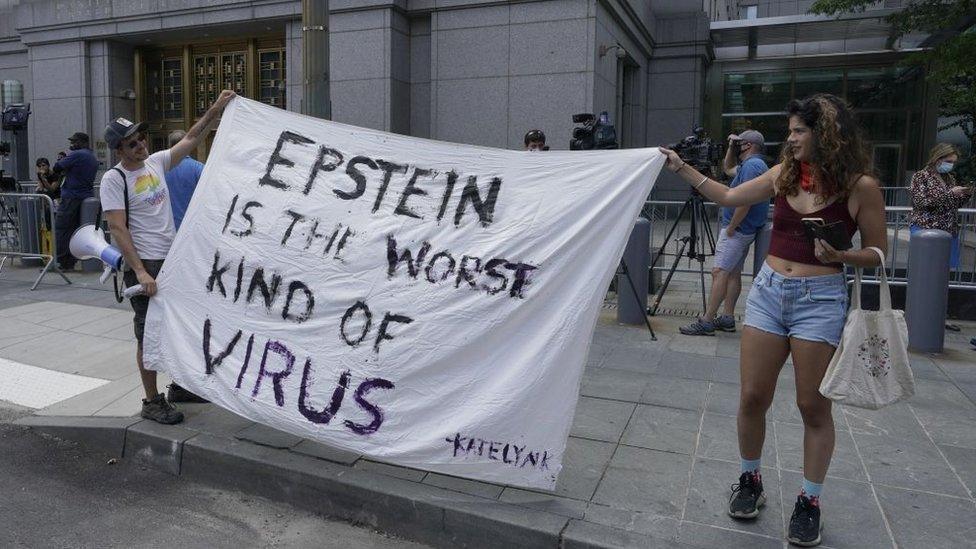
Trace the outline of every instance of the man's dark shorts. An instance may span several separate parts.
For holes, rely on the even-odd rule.
[[[135,313],[134,320],[134,330],[137,341],[141,343],[143,339],[146,315],[148,310],[149,302],[150,298],[145,295],[137,295],[130,299],[131,305]],[[142,260],[143,264],[146,270],[153,278],[157,277],[163,264],[163,260]],[[126,270],[124,273],[124,282],[127,287],[132,287],[139,283],[134,270]]]

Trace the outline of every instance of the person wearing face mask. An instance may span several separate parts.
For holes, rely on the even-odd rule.
[[[736,332],[734,310],[741,291],[741,273],[746,257],[758,231],[765,225],[770,201],[764,200],[752,205],[734,208],[722,207],[719,236],[715,250],[711,289],[704,314],[693,323],[679,328],[680,334],[713,336],[715,331]],[[729,144],[723,162],[724,173],[734,178],[729,184],[730,188],[736,188],[739,184],[757,178],[769,169],[763,158],[764,138],[760,132],[750,129],[729,137]],[[718,310],[724,301],[724,314],[718,316]]]
[[[910,218],[910,229],[911,235],[926,229],[938,229],[948,232],[951,236],[949,269],[958,269],[960,261],[960,253],[959,226],[957,210],[965,204],[973,194],[973,188],[959,185],[953,171],[959,159],[959,151],[953,144],[939,143],[931,151],[926,166],[913,175],[910,189],[913,209]],[[947,323],[946,328],[953,331],[961,330],[957,325]]]
[[[913,209],[910,218],[910,230],[912,234],[925,229],[938,229],[948,232],[952,237],[950,260],[950,268],[954,269],[958,268],[960,258],[958,209],[964,205],[974,193],[972,188],[958,184],[956,176],[952,172],[959,159],[959,151],[953,144],[939,143],[932,149],[926,166],[914,174],[910,189]]]

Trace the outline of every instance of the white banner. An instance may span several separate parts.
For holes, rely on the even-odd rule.
[[[607,288],[632,227],[665,159],[656,149],[580,152],[522,152],[438,142],[318,120],[238,97],[227,108],[188,213],[159,277],[159,293],[151,301],[145,335],[146,366],[167,372],[183,386],[221,406],[254,421],[379,460],[447,474],[512,485],[552,489],[561,467],[591,335]]]

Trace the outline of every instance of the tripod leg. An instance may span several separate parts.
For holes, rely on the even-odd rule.
[[[700,214],[700,218],[702,222],[703,231],[706,236],[710,251],[710,255],[714,255],[715,253],[716,240],[708,217],[707,216],[707,210],[703,202],[698,202],[701,209]],[[705,249],[703,244],[703,250]]]
[[[648,312],[650,316],[654,316],[660,304],[677,267],[690,240],[687,237],[682,239],[682,245],[670,268],[667,276],[661,287],[655,297],[655,300]]]
[[[651,270],[655,267],[658,260],[663,254],[668,243],[676,230],[681,219],[685,212],[689,207],[690,203],[686,201],[679,212],[677,217],[672,225],[669,229],[657,253],[652,260],[650,267]]]
[[[635,300],[640,304],[640,299],[635,285],[632,279],[625,263],[621,260],[620,265],[622,271],[629,283]],[[649,321],[648,317],[645,313],[643,316],[647,327],[651,336],[652,341],[656,341],[657,339],[655,334]],[[618,301],[620,293],[618,287]]]

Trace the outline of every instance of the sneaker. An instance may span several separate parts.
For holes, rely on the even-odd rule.
[[[715,329],[720,330],[726,332],[736,332],[736,326],[734,317],[727,315],[720,315],[714,320],[713,325]]]
[[[184,417],[183,413],[179,411],[171,404],[166,399],[163,394],[159,394],[149,401],[144,399],[141,413],[141,417],[163,424],[170,425],[179,423],[183,421]]]
[[[714,324],[700,318],[688,325],[679,328],[680,333],[685,335],[700,336],[713,336],[715,328]]]
[[[788,540],[791,544],[806,547],[818,546],[821,542],[821,534],[823,526],[821,518],[821,512],[819,506],[814,504],[805,496],[799,495],[790,520]]]
[[[760,508],[765,505],[766,501],[762,483],[761,476],[755,473],[744,472],[740,475],[739,483],[731,486],[732,493],[730,498],[728,514],[732,517],[738,519],[751,519],[758,516]]]
[[[167,399],[170,402],[199,403],[208,403],[209,401],[183,388],[175,383],[168,386]]]

